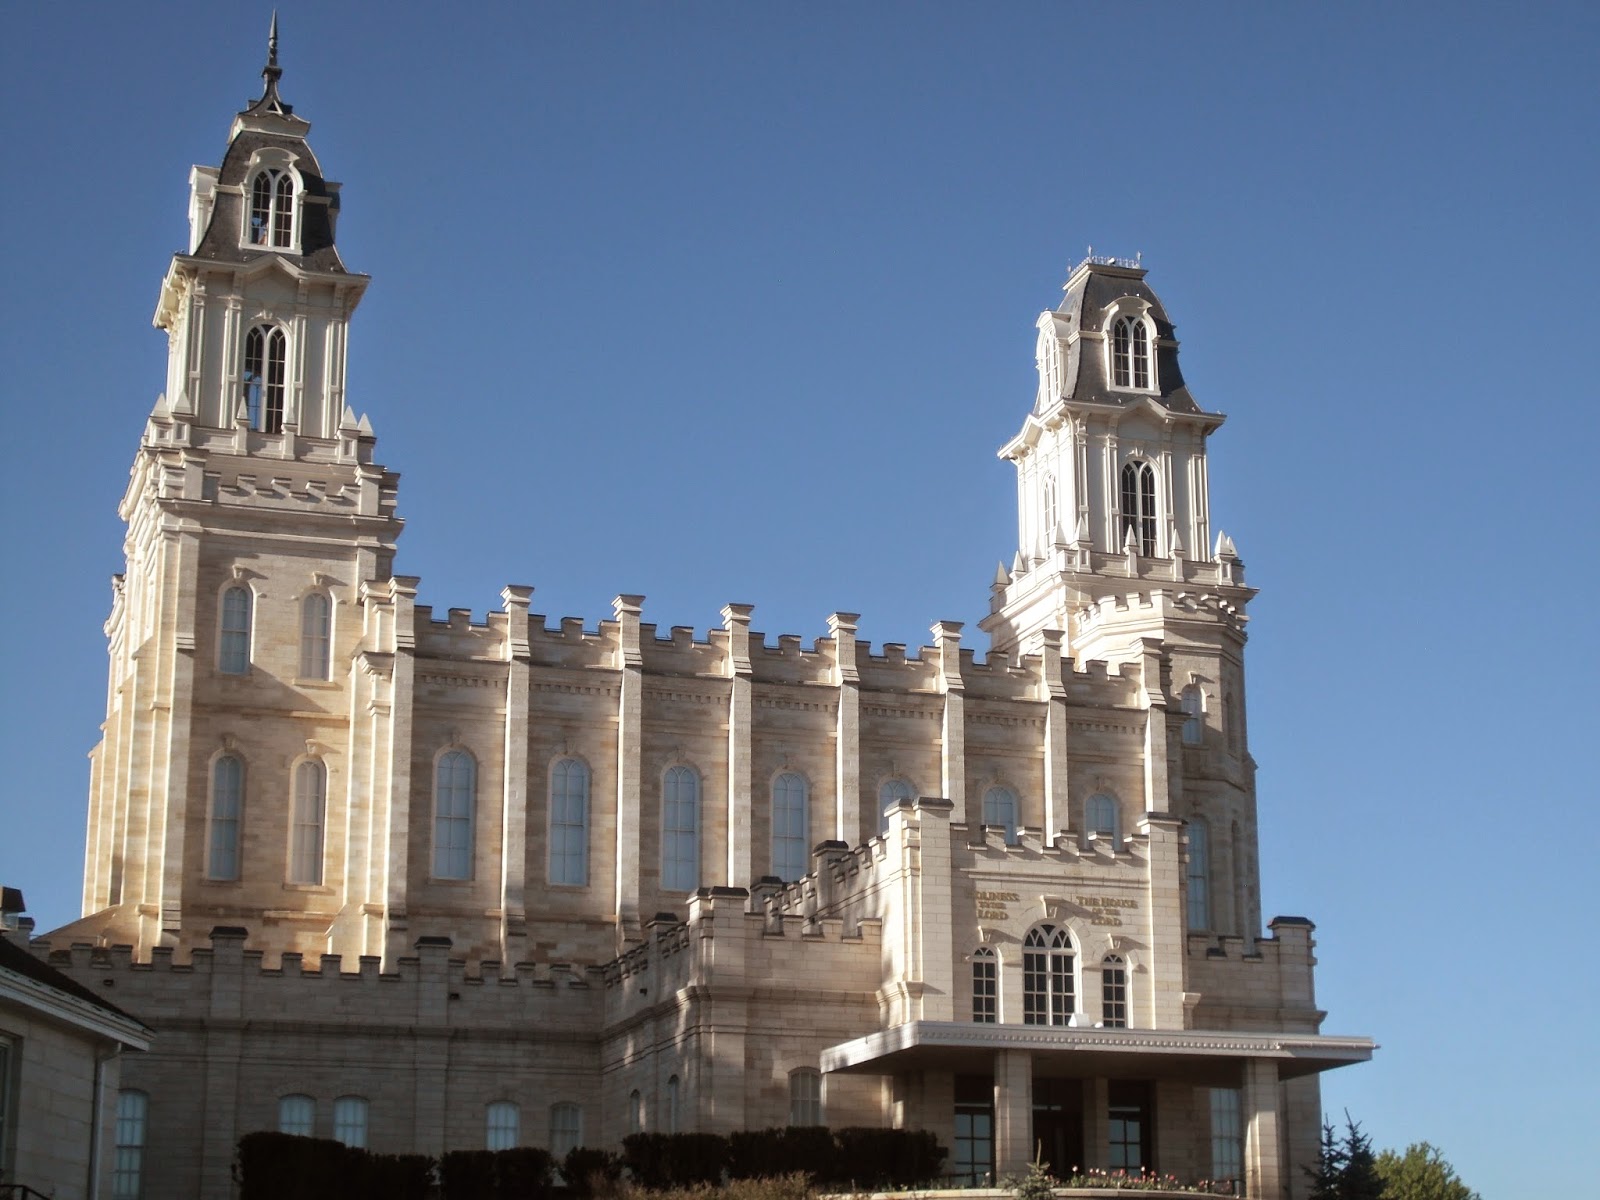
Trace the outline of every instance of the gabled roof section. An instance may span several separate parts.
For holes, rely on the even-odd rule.
[[[1146,271],[1134,261],[1089,256],[1077,266],[1064,287],[1065,295],[1055,311],[1041,315],[1039,325],[1068,346],[1061,382],[1062,400],[1132,409],[1151,401],[1171,412],[1196,415],[1204,413],[1187,389],[1178,361],[1178,343],[1163,304],[1145,280]],[[1112,387],[1107,375],[1107,355],[1104,350],[1114,319],[1124,313],[1142,313],[1155,328],[1156,390],[1146,391]],[[1041,396],[1035,410],[1041,412],[1053,406],[1052,398]]]
[[[0,972],[8,972],[70,999],[66,1008],[88,1005],[122,1028],[118,1039],[138,1049],[146,1049],[152,1032],[144,1023],[62,972],[37,958],[27,949],[5,936],[0,936]]]

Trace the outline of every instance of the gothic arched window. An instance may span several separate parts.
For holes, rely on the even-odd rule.
[[[565,758],[556,762],[552,770],[550,792],[550,850],[549,883],[576,886],[587,886],[590,775],[588,766],[579,759]]]
[[[663,784],[662,859],[662,888],[668,891],[683,892],[692,891],[699,886],[700,776],[691,767],[675,765],[665,773]]]
[[[888,810],[902,800],[915,799],[915,789],[910,782],[902,778],[892,778],[885,781],[880,785],[878,798],[879,810],[879,835],[887,832],[889,821]]]
[[[253,595],[248,587],[237,585],[228,588],[222,593],[218,667],[224,674],[246,674],[250,666]]]
[[[246,244],[279,249],[291,249],[294,243],[295,185],[293,175],[286,170],[266,169],[257,173],[251,183],[249,216],[246,232]]]
[[[1123,465],[1120,478],[1121,506],[1120,532],[1124,545],[1131,530],[1139,553],[1144,556],[1154,556],[1157,551],[1157,514],[1155,476],[1153,467],[1147,462],[1131,461]]]
[[[795,772],[785,772],[775,779],[772,786],[772,872],[787,883],[806,875],[809,833],[809,787],[804,777]]]
[[[320,761],[306,760],[296,767],[294,777],[290,857],[288,880],[293,883],[320,885],[323,881],[324,838],[326,788],[326,769]]]
[[[1113,326],[1113,382],[1116,387],[1151,390],[1153,374],[1150,353],[1150,332],[1147,323],[1140,317],[1124,316],[1117,319]]]
[[[325,592],[312,592],[305,596],[301,605],[301,629],[300,678],[312,680],[326,680],[330,677],[331,657],[331,600]]]
[[[1006,787],[996,786],[986,790],[983,801],[983,825],[1003,828],[1005,844],[1014,845],[1018,840],[1018,800],[1016,794]]]
[[[475,805],[475,763],[471,755],[462,750],[453,750],[440,755],[435,765],[433,877],[440,879],[465,880],[472,878]]]
[[[972,956],[972,1018],[975,1023],[996,1023],[998,1018],[998,960],[995,950],[989,947],[979,947]]]
[[[1127,974],[1124,960],[1117,954],[1109,954],[1102,960],[1102,1025],[1108,1028],[1125,1028],[1128,1022]]]
[[[286,339],[283,330],[273,325],[256,325],[249,330],[245,339],[242,383],[249,426],[265,433],[281,433],[284,416],[286,368]]]
[[[1188,896],[1188,928],[1194,931],[1206,931],[1211,928],[1209,826],[1204,817],[1194,816],[1188,821],[1188,836],[1189,848],[1187,872]]]
[[[1047,547],[1053,545],[1058,531],[1059,520],[1057,483],[1054,475],[1046,475],[1042,486],[1043,539]]]
[[[1182,742],[1187,745],[1200,745],[1203,741],[1203,695],[1199,686],[1191,684],[1183,689],[1180,699],[1184,720],[1182,728]]]
[[[240,758],[230,754],[217,758],[213,764],[209,819],[207,877],[213,880],[234,881],[240,877],[240,835],[242,815],[244,770]]]
[[[1038,1025],[1067,1025],[1075,1009],[1075,955],[1070,933],[1064,928],[1046,924],[1033,927],[1025,938],[1023,952],[1023,1023]]]

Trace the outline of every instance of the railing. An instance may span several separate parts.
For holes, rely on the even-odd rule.
[[[1074,271],[1086,265],[1092,265],[1113,266],[1134,269],[1142,269],[1142,252],[1137,252],[1135,258],[1101,255],[1095,255],[1091,246],[1087,248],[1086,256],[1074,266]]]
[[[51,1200],[45,1194],[25,1184],[14,1182],[6,1182],[0,1181],[0,1200]]]

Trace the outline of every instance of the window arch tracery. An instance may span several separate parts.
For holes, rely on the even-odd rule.
[[[286,335],[280,327],[270,324],[258,324],[251,327],[245,337],[242,374],[241,378],[248,422],[251,428],[266,433],[280,433],[283,427],[286,389]]]
[[[1050,924],[1041,924],[1030,929],[1023,943],[1023,1019],[1025,1024],[1042,1025],[1068,1025],[1076,1009],[1075,964],[1076,957],[1071,935],[1066,928]]]
[[[1121,518],[1120,524],[1121,536],[1125,544],[1131,532],[1140,554],[1147,557],[1157,554],[1157,535],[1158,525],[1156,484],[1154,468],[1150,463],[1139,460],[1131,460],[1123,465],[1120,476]]]
[[[244,240],[248,245],[276,249],[292,249],[294,245],[294,231],[296,211],[296,182],[292,172],[285,169],[268,167],[258,171],[252,179],[249,192],[250,199]]]
[[[1144,390],[1152,390],[1154,373],[1151,358],[1151,337],[1148,322],[1142,316],[1124,315],[1114,321],[1112,335],[1113,384],[1117,387]]]

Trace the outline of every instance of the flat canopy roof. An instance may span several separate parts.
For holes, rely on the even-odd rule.
[[[1370,1059],[1377,1045],[1369,1038],[1286,1033],[1037,1026],[921,1021],[896,1026],[827,1048],[820,1057],[823,1072],[891,1075],[910,1070],[945,1069],[961,1073],[989,1073],[997,1051],[1030,1051],[1036,1074],[1049,1077],[1176,1077],[1202,1084],[1226,1085],[1237,1081],[1237,1065],[1244,1059],[1278,1059],[1281,1078],[1303,1076]]]

